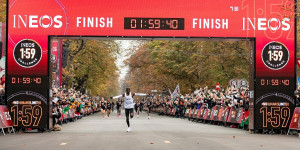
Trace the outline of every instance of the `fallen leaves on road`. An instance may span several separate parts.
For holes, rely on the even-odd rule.
[[[61,143],[60,146],[64,146],[68,144],[66,143]]]

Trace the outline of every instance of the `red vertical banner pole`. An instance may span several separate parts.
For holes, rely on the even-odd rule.
[[[62,40],[59,40],[60,47],[59,51],[59,55],[60,59],[59,60],[59,86],[62,86],[62,47],[63,43]]]
[[[52,80],[54,80],[54,87],[57,88],[59,87],[59,74],[58,70],[59,72],[58,64],[59,66],[58,61],[58,42],[57,40],[53,40],[52,43],[52,55],[51,57],[52,67],[53,65],[52,70],[53,68],[52,73],[53,71],[52,76]]]
[[[2,51],[1,56],[5,56],[5,52],[6,40],[6,24],[5,23],[1,23],[1,40],[3,45],[2,46]]]

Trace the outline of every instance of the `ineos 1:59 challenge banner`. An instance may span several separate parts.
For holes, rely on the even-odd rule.
[[[286,16],[293,16],[294,2],[289,0],[188,0],[153,0],[149,1],[133,0],[129,1],[121,0],[71,0],[9,0],[8,31],[7,74],[7,101],[15,126],[22,127],[46,127],[47,122],[49,99],[48,69],[49,39],[52,35],[59,36],[88,36],[139,37],[187,37],[194,38],[198,37],[215,38],[246,38],[252,40],[256,44],[250,55],[250,64],[255,65],[255,82],[254,101],[250,103],[254,110],[255,119],[254,124],[256,129],[277,128],[286,128],[295,105],[293,93],[295,86],[295,32],[294,19]]]

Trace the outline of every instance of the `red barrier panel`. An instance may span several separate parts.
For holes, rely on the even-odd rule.
[[[220,106],[218,112],[218,114],[217,121],[221,121],[224,108],[223,106]]]
[[[203,115],[202,115],[204,120],[206,120],[207,119],[208,109],[209,108],[205,108],[203,111]]]
[[[203,119],[206,120],[210,120],[211,110],[212,109],[206,108],[204,111],[204,115]]]
[[[235,107],[231,107],[230,112],[228,117],[227,122],[232,123],[238,123],[240,124],[243,118],[243,108],[240,108],[236,109]]]
[[[211,109],[208,109],[207,118],[207,120],[211,120],[211,116],[213,111],[213,108],[209,108]]]
[[[236,108],[232,107],[231,106],[228,117],[226,121],[227,122],[231,123],[231,120],[234,120],[236,116]]]
[[[198,113],[200,109],[196,109],[195,113],[193,114],[192,118],[197,118]]]
[[[183,116],[187,117],[190,113],[190,109],[186,109],[185,115]]]
[[[13,123],[10,115],[9,112],[8,108],[4,105],[0,105],[0,128],[5,128],[14,126],[13,125]]]
[[[172,110],[172,115],[175,116],[176,110],[174,107]]]
[[[220,115],[219,113],[218,120],[219,121],[226,122],[228,117],[229,111],[230,111],[229,107],[225,107],[224,106],[220,107],[222,108],[221,112],[220,110],[218,111],[222,114]]]
[[[219,108],[221,106],[214,106],[212,109],[211,116],[210,120],[217,121],[218,120],[218,116]]]
[[[296,107],[294,111],[292,119],[290,124],[289,129],[300,130],[300,107]]]
[[[190,119],[195,112],[195,109],[191,109],[189,113],[189,117]]]
[[[199,116],[199,118],[197,115],[197,118],[201,119],[205,119],[204,118],[206,111],[205,112],[206,109],[203,105],[200,109],[199,114],[198,112]]]

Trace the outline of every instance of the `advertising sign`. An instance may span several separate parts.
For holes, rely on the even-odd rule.
[[[4,105],[0,105],[0,128],[5,128],[14,126],[13,125],[13,123],[10,115],[9,112],[8,108]]]
[[[300,130],[300,107],[296,107],[292,117],[291,122],[289,128],[289,129]]]

